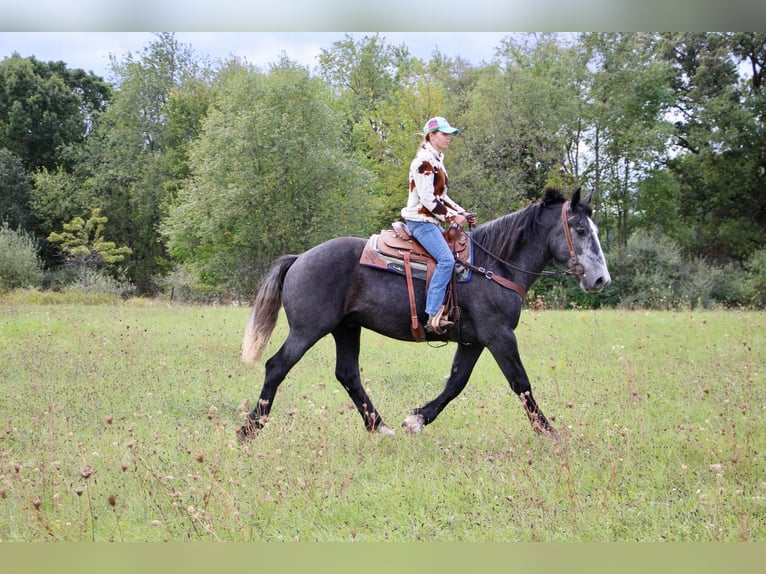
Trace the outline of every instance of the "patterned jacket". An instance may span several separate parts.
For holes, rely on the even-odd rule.
[[[407,204],[401,211],[402,218],[406,220],[421,221],[428,221],[438,224],[452,222],[457,214],[465,211],[447,195],[448,176],[443,164],[444,155],[433,147],[430,142],[423,142],[409,168],[409,192]]]

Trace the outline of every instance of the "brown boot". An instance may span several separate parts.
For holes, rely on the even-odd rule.
[[[446,305],[442,305],[436,314],[429,317],[425,329],[431,331],[437,334],[445,334],[449,328],[450,328],[455,324],[443,316],[446,309]]]

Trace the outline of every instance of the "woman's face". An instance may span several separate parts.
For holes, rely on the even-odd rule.
[[[439,131],[435,131],[430,133],[430,141],[434,148],[441,152],[448,147],[452,139],[452,135],[446,134]]]

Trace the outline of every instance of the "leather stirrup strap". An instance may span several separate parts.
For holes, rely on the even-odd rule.
[[[412,276],[412,272],[410,262],[410,257],[409,252],[405,251],[403,254],[406,279],[407,283],[408,292],[411,316],[411,321],[410,326],[411,332],[416,342],[420,342],[425,341],[425,333],[423,328],[418,319],[417,314]]]
[[[457,275],[454,269],[449,283],[448,284],[446,295],[446,307],[448,316],[455,324],[459,323],[460,317],[460,310],[458,302],[457,285]]]
[[[448,285],[447,300],[450,318],[457,324],[460,320],[460,309],[458,300],[457,285],[457,273],[456,268],[453,267],[451,279]],[[449,243],[456,263],[461,262],[458,252],[458,244],[456,240]]]

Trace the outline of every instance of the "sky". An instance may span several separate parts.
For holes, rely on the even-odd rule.
[[[414,5],[412,0],[361,1],[357,0],[201,0],[43,0],[0,0],[0,28],[11,30],[127,30],[158,29],[189,30],[219,30],[240,31],[299,30],[305,31],[350,29],[359,30],[489,30],[502,28],[538,12],[540,0],[531,3],[526,0],[443,0],[431,5]],[[574,14],[583,11],[571,6],[569,0],[541,0],[555,2],[563,12]],[[584,0],[606,5],[616,0]]]
[[[444,0],[428,3],[399,0],[366,1],[361,0],[193,0],[6,0],[0,0],[0,29],[15,30],[61,30],[65,31],[132,30],[188,30],[267,31],[271,30],[314,31],[320,30],[457,31],[527,30],[550,26],[558,30],[569,30],[606,23],[625,15],[632,25],[636,25],[647,5],[661,7],[665,18],[674,13],[671,4],[676,3],[697,7],[716,0],[528,0]],[[726,0],[730,3],[758,0]]]
[[[766,4],[761,0],[442,0],[431,2],[416,2],[411,0],[30,0],[0,0],[0,31],[63,31],[84,32],[156,30],[198,32],[208,31],[253,32],[291,31],[312,32],[364,31],[455,32],[540,31],[652,31],[757,30],[766,20]]]
[[[32,56],[41,61],[64,61],[70,69],[83,69],[110,80],[109,54],[115,55],[120,61],[127,53],[140,54],[156,37],[150,32],[0,32],[0,61],[17,51],[22,57]],[[283,53],[300,64],[314,68],[318,63],[317,57],[322,48],[330,48],[334,42],[344,40],[347,32],[176,32],[175,36],[180,43],[190,46],[199,57],[209,56],[213,61],[235,55],[254,65],[265,68],[277,61]],[[379,32],[388,45],[406,44],[412,55],[428,61],[435,50],[451,58],[459,56],[475,65],[491,61],[501,40],[511,33],[499,32]],[[357,41],[376,32],[348,32]]]
[[[436,48],[448,57],[460,56],[475,65],[490,61],[501,39],[513,32],[553,31],[666,31],[747,30],[766,22],[766,4],[761,0],[483,0],[440,0],[431,4],[409,0],[73,0],[0,0],[0,60],[16,51],[23,57],[33,56],[44,61],[63,61],[70,67],[91,71],[109,80],[109,54],[122,58],[128,52],[138,54],[154,39],[150,31],[175,31],[179,41],[192,47],[197,55],[214,59],[235,55],[263,68],[277,61],[282,53],[303,65],[316,66],[319,51],[344,38],[346,31],[359,38],[379,31],[389,45],[406,44],[412,55],[428,60]]]

